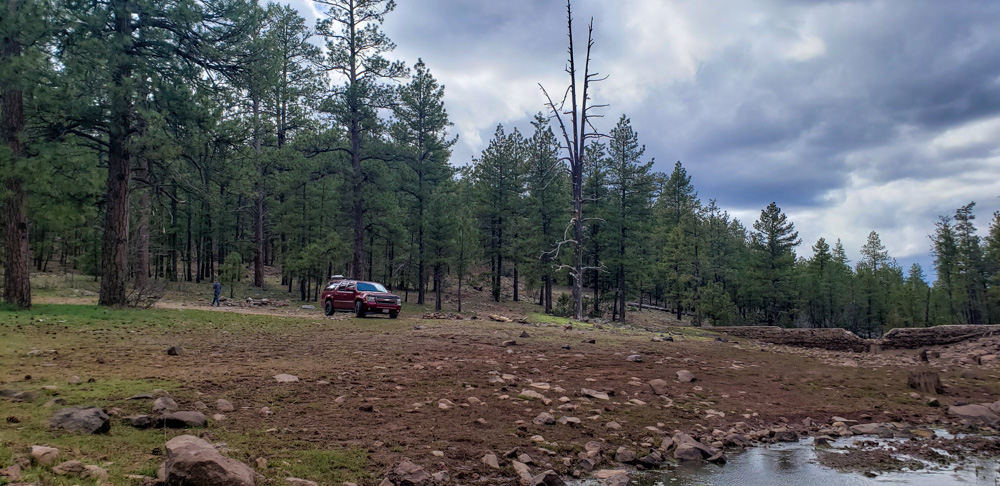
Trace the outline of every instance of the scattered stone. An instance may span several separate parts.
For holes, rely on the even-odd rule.
[[[83,408],[72,407],[62,409],[52,416],[49,422],[53,428],[60,429],[75,433],[92,434],[107,433],[110,429],[110,417],[99,408],[95,407]]]
[[[696,380],[695,376],[690,371],[686,370],[681,370],[676,373],[679,381],[684,382],[692,382]]]
[[[215,403],[215,407],[218,411],[223,412],[227,412],[234,411],[234,407],[230,401],[223,399],[218,399]]]
[[[65,403],[67,403],[65,399],[60,397],[57,397],[52,399],[45,403],[44,407],[46,408],[50,408],[54,406],[62,406],[67,404]]]
[[[193,408],[200,411],[204,411],[208,409],[208,407],[204,402],[198,401],[193,404]]]
[[[4,390],[0,390],[0,397],[7,398],[14,401],[25,402],[30,402],[35,400],[38,396],[37,392],[28,391],[19,391],[6,389]]]
[[[317,308],[313,305],[306,304],[308,305],[303,305],[302,304],[301,309],[308,310],[314,310]]]
[[[442,470],[432,475],[433,480],[439,484],[443,484],[447,483],[450,479],[450,475],[447,470]]]
[[[531,473],[530,467],[525,463],[514,460],[512,460],[511,463],[515,471],[518,475],[520,484],[523,486],[528,486],[531,482],[533,477]]]
[[[0,469],[0,478],[8,479],[13,481],[17,481],[21,479],[22,474],[22,470],[19,464],[16,464]]]
[[[707,446],[696,440],[688,434],[679,433],[674,435],[672,439],[676,446],[674,453],[674,458],[681,461],[699,461],[717,456],[721,452],[714,448]]]
[[[612,422],[608,422],[605,426],[607,429],[614,430],[619,430],[621,429],[621,425],[614,421],[610,421]]]
[[[183,350],[181,346],[172,346],[167,349],[167,354],[171,356],[178,356],[182,354]]]
[[[627,464],[633,463],[636,461],[637,457],[635,453],[631,450],[623,446],[617,449],[615,456],[615,461],[620,463]]]
[[[773,438],[777,441],[782,442],[795,442],[799,441],[798,433],[793,430],[788,429],[784,427],[772,429],[771,433]]]
[[[444,410],[450,410],[454,407],[454,403],[447,399],[443,399],[443,398],[439,400],[438,401],[438,408]]]
[[[529,335],[526,331],[522,331],[519,336],[519,338],[527,338],[531,337]]]
[[[178,428],[202,428],[207,426],[207,418],[203,413],[196,411],[180,411],[164,414],[156,420],[157,427]]]
[[[178,404],[172,398],[166,397],[160,397],[155,400],[152,406],[152,411],[154,414],[170,412],[177,411],[179,408]]]
[[[36,446],[31,446],[31,461],[36,465],[45,467],[54,464],[59,452],[56,448],[44,446]]]
[[[63,475],[78,476],[85,471],[85,466],[80,461],[74,460],[64,462],[52,467],[52,472],[58,475]]]
[[[67,382],[71,385],[78,385],[82,383],[82,381],[79,377],[74,375],[69,378]]]
[[[140,393],[142,394],[137,394],[132,396],[127,399],[129,400],[151,399],[152,399],[153,395],[150,393]]]
[[[554,417],[550,414],[546,412],[542,412],[531,421],[536,425],[551,425],[555,423]]]
[[[659,379],[653,379],[648,383],[652,391],[656,395],[666,395],[668,391],[668,384],[665,380]]]
[[[107,481],[109,477],[107,470],[95,465],[87,465],[80,474],[80,478],[84,480]]]
[[[280,383],[290,383],[299,381],[299,377],[289,374],[278,374],[273,376],[276,381]]]
[[[434,480],[432,475],[428,473],[421,467],[405,459],[396,466],[386,479],[390,485],[397,486],[428,486],[432,484]]]
[[[588,338],[583,340],[582,343],[587,344],[596,344],[596,340],[592,338]]]
[[[627,356],[626,361],[630,362],[634,362],[641,363],[643,360],[642,356],[638,354],[635,354]]]
[[[243,463],[223,456],[209,443],[199,438],[189,435],[183,435],[174,438],[166,443],[167,459],[163,467],[163,479],[166,484],[183,484],[189,486],[254,486],[256,482],[255,474],[251,468]]]
[[[562,416],[558,421],[559,424],[564,425],[569,425],[574,426],[579,425],[583,422],[578,417]]]
[[[123,422],[128,425],[137,428],[141,429],[145,429],[149,428],[153,426],[153,422],[152,418],[148,415],[131,415],[123,418]]]
[[[663,459],[658,452],[654,451],[649,454],[641,457],[640,457],[637,462],[648,469],[658,469],[663,461]]]
[[[517,345],[517,342],[514,340],[505,340],[507,341],[503,341],[502,346],[505,347],[513,346]]]
[[[558,474],[551,470],[547,470],[536,476],[531,479],[529,486],[565,486],[565,482],[560,478]]]
[[[609,400],[610,398],[608,394],[603,392],[599,392],[591,389],[583,388],[580,393],[584,396],[601,400]]]
[[[500,467],[497,456],[492,453],[487,453],[481,460],[482,463],[494,469],[500,469]]]

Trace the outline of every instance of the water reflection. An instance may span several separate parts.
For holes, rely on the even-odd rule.
[[[880,474],[873,478],[856,473],[847,473],[820,466],[810,439],[799,443],[774,445],[770,447],[753,448],[741,453],[730,456],[728,464],[721,466],[708,464],[703,466],[681,465],[674,471],[636,478],[638,486],[721,486],[736,485],[759,486],[882,486],[886,485],[983,486],[997,486],[1000,482],[1000,460],[996,459],[974,461],[960,466],[936,470],[930,467],[921,471]],[[583,485],[598,484],[592,482],[576,483]],[[843,446],[849,443],[845,441],[837,445]]]

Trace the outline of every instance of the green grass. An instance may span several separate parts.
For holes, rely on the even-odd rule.
[[[292,451],[286,455],[273,458],[269,466],[274,465],[280,472],[281,476],[312,480],[326,484],[338,484],[345,481],[357,481],[361,478],[371,478],[366,469],[368,461],[368,452],[358,449],[345,449],[343,450],[306,450]]]

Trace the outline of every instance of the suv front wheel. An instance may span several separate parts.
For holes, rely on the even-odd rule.
[[[324,312],[326,316],[332,316],[335,312],[332,300],[327,300],[325,301],[324,306]]]
[[[363,303],[360,301],[356,301],[355,304],[355,311],[356,317],[360,318],[364,318],[365,317],[365,313],[363,309]]]

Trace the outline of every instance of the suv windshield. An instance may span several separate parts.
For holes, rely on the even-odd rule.
[[[374,292],[388,292],[381,284],[375,283],[358,283],[357,288],[359,292],[365,291]]]

